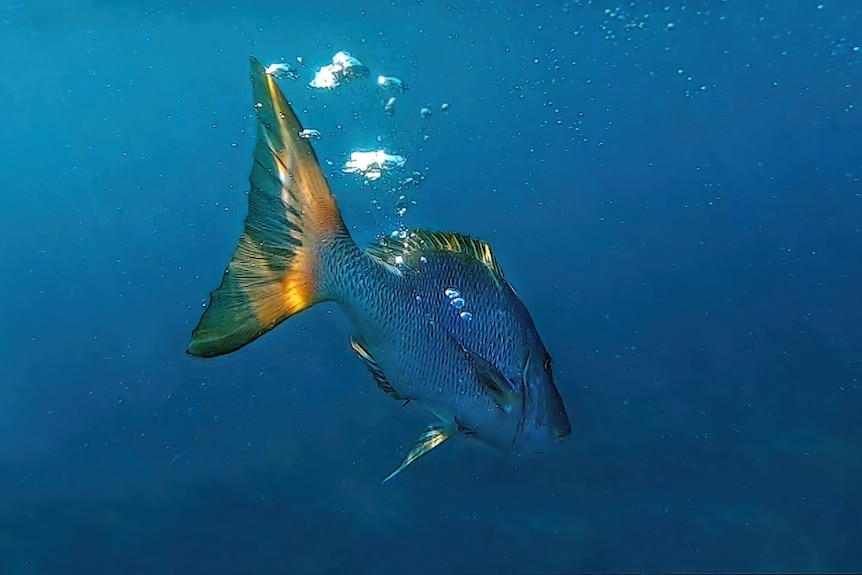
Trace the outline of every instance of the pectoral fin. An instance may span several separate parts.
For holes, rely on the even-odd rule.
[[[384,479],[382,483],[386,483],[390,479],[399,473],[415,460],[427,453],[450,437],[456,432],[455,424],[449,423],[447,424],[435,425],[430,427],[419,436],[414,446],[397,469]]]
[[[521,403],[518,386],[511,381],[492,364],[461,342],[450,331],[446,330],[453,342],[460,347],[470,362],[478,379],[494,402],[504,411],[509,412],[512,408]]]
[[[514,386],[497,368],[482,358],[474,354],[468,352],[472,360],[474,369],[478,379],[483,385],[489,395],[500,408],[507,412],[509,411],[520,402]]]

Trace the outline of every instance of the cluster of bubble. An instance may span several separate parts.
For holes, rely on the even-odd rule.
[[[370,76],[370,69],[358,59],[346,51],[339,51],[332,58],[331,63],[320,67],[308,85],[313,88],[332,90],[344,83]],[[376,81],[377,87],[389,96],[383,102],[383,108],[385,115],[392,117],[395,113],[396,96],[402,94],[408,90],[408,85],[402,79],[392,76],[378,75]],[[427,106],[420,109],[420,116],[425,120],[432,115],[431,109]],[[294,79],[299,75],[287,65],[288,73],[284,76]],[[446,112],[449,108],[449,103],[443,103],[440,107],[441,112]],[[285,66],[283,63],[272,67]]]
[[[385,187],[394,200],[394,215],[400,218],[404,217],[409,207],[417,203],[408,196],[408,191],[420,185],[424,178],[423,174],[414,170],[404,173],[407,159],[404,155],[388,152],[383,146],[379,148],[365,148],[353,150],[341,168],[342,173],[354,175],[360,178],[365,185],[378,181],[377,188]],[[316,69],[308,84],[309,88],[332,91],[344,84],[366,82],[372,76],[370,68],[349,52],[340,50],[333,55],[330,62]],[[378,75],[374,84],[375,89],[384,95],[381,100],[384,114],[388,117],[394,117],[396,110],[396,99],[408,90],[408,84],[396,76]],[[267,66],[267,72],[280,79],[298,80],[301,76],[300,68],[307,64],[301,57],[296,57],[296,64],[281,62]],[[425,106],[418,111],[424,127],[432,115],[431,107]],[[307,139],[321,139],[320,131],[306,128],[300,136]],[[449,103],[442,103],[438,110],[445,113],[449,110]],[[377,210],[382,209],[377,199],[371,199]],[[377,141],[382,144],[382,138],[378,136]]]
[[[471,312],[464,309],[466,302],[461,296],[460,291],[454,288],[446,288],[444,291],[445,296],[449,299],[450,304],[458,314],[461,319],[465,321],[470,321],[473,317]]]
[[[632,41],[631,32],[642,30],[646,27],[649,17],[649,13],[639,13],[635,7],[635,3],[631,3],[628,7],[622,6],[618,6],[614,8],[609,8],[604,10],[604,19],[600,27],[604,35],[604,39],[615,43],[618,39],[618,32],[622,34],[625,41]]]

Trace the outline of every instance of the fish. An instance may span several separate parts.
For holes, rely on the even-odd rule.
[[[507,453],[542,452],[572,434],[565,404],[554,381],[551,358],[528,311],[504,276],[503,271],[488,242],[459,232],[410,229],[361,247],[351,237],[310,140],[301,136],[305,130],[274,78],[253,55],[250,74],[257,128],[244,228],[217,288],[213,290],[185,351],[192,356],[211,358],[232,353],[274,329],[284,321],[319,303],[336,302],[354,328],[348,343],[381,391],[395,400],[422,405],[435,421],[421,434],[398,467],[382,480],[384,484],[419,458],[454,436],[473,438]]]

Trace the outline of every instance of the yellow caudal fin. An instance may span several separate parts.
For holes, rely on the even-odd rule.
[[[256,59],[251,58],[251,76],[258,127],[253,166],[250,177],[249,207],[244,230],[219,286],[211,295],[209,304],[193,333],[187,350],[192,356],[211,357],[231,352],[249,343],[292,315],[328,298],[320,281],[321,246],[340,234],[347,234],[339,211],[309,140],[301,137],[302,126],[274,79]]]

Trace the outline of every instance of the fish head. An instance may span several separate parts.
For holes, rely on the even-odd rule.
[[[521,421],[513,442],[513,447],[516,452],[539,452],[544,451],[571,434],[571,426],[564,403],[554,382],[551,358],[537,333],[528,338],[522,373],[521,392],[522,398]]]
[[[519,341],[514,339],[499,368],[474,357],[473,362],[478,384],[487,391],[481,398],[466,396],[459,407],[455,420],[461,433],[473,436],[503,451],[519,453],[544,451],[571,434],[571,427],[564,403],[554,382],[551,359],[537,334],[528,332],[522,333]]]

